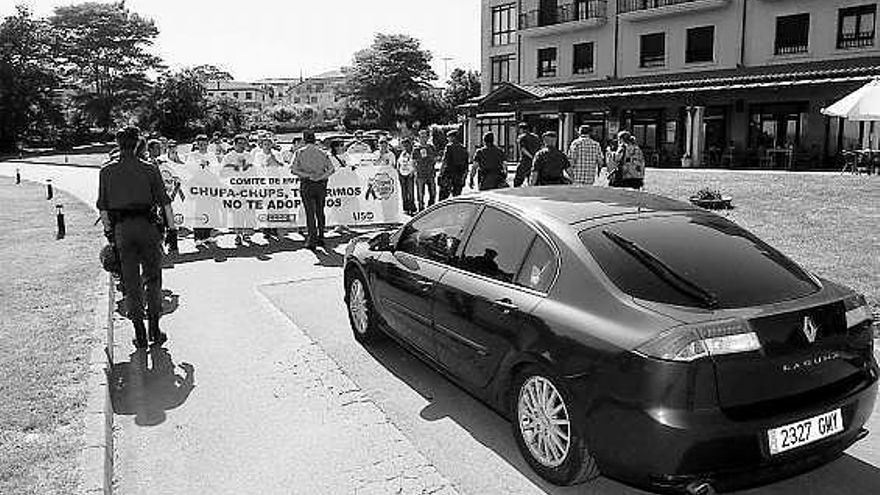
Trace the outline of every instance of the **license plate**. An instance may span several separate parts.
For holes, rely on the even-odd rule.
[[[768,430],[769,449],[772,456],[828,437],[843,431],[844,427],[840,408],[835,410],[804,420]]]

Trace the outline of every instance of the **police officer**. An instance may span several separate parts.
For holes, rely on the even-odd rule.
[[[137,128],[127,127],[117,133],[116,138],[120,153],[118,159],[100,170],[97,207],[100,212],[105,234],[111,244],[115,245],[119,253],[128,317],[132,321],[135,332],[134,344],[138,349],[148,347],[147,330],[144,325],[144,288],[146,284],[147,310],[150,340],[155,345],[160,345],[168,339],[158,326],[161,314],[162,294],[161,270],[162,258],[161,235],[153,212],[160,206],[167,226],[174,226],[171,201],[166,192],[162,178],[157,168],[144,163],[137,156],[139,133]],[[168,235],[177,237],[176,231],[170,230]]]

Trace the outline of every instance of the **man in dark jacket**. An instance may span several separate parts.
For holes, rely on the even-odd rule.
[[[463,189],[468,170],[469,156],[467,150],[461,143],[459,132],[456,130],[452,130],[447,133],[449,142],[445,148],[438,180],[439,184],[439,200],[443,200],[451,196],[459,196]]]
[[[531,131],[531,126],[527,123],[523,122],[518,125],[519,130],[518,143],[520,154],[520,161],[518,165],[514,179],[514,187],[518,187],[522,185],[527,185],[532,171],[533,161],[537,152],[541,147],[541,139]]]
[[[106,237],[119,253],[128,317],[132,321],[135,332],[134,344],[138,348],[147,348],[147,330],[144,325],[144,288],[146,284],[147,314],[149,329],[149,339],[155,345],[160,345],[168,339],[158,326],[162,311],[162,284],[161,271],[162,259],[161,234],[156,221],[154,211],[159,207],[169,228],[167,235],[176,237],[173,209],[158,168],[141,161],[137,156],[139,133],[138,128],[128,127],[118,132],[116,138],[120,153],[118,159],[101,170],[99,176],[99,190],[96,206],[100,212]]]
[[[536,153],[532,169],[529,185],[550,185],[570,183],[566,175],[566,170],[570,168],[570,162],[566,154],[559,150],[557,146],[557,132],[549,131],[543,134],[544,147]]]

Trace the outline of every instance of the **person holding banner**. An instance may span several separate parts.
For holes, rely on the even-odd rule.
[[[248,171],[253,165],[252,156],[251,152],[248,148],[248,138],[244,135],[236,135],[233,141],[233,149],[227,152],[223,158],[222,165],[220,172],[221,177],[235,176]],[[250,244],[250,229],[235,227],[231,229],[235,234],[235,242],[236,246],[241,246],[246,241]],[[244,220],[241,213],[233,214],[233,222]]]
[[[178,151],[178,146],[176,140],[168,140],[163,157],[163,161],[166,163],[177,164],[183,164],[183,161],[180,157]]]
[[[435,177],[436,171],[437,154],[436,149],[429,141],[429,133],[427,129],[421,129],[418,134],[418,141],[414,147],[414,158],[416,166],[416,198],[419,210],[423,210],[427,206],[434,205],[436,198],[436,181]],[[428,198],[427,205],[425,203],[425,193],[427,192]]]
[[[264,173],[269,173],[273,175],[281,171],[284,164],[276,156],[273,149],[273,142],[271,136],[267,134],[263,134],[259,140],[259,147],[253,152],[253,165],[259,169],[265,169]],[[276,240],[280,239],[278,228],[264,228],[261,230],[266,239]]]
[[[215,155],[208,152],[208,137],[204,134],[199,134],[195,139],[193,151],[188,154],[185,164],[186,169],[190,175],[201,174],[205,173],[214,174],[218,164]],[[197,247],[202,246],[212,241],[211,236],[212,228],[199,228],[197,227],[193,229],[195,242]]]
[[[307,130],[304,134],[303,138],[305,145],[295,152],[290,170],[292,174],[300,177],[300,193],[305,212],[308,235],[306,241],[306,247],[311,250],[324,245],[325,211],[328,178],[335,173],[336,169],[329,156],[316,145],[316,137],[313,131]]]
[[[373,164],[376,166],[390,167],[396,169],[396,164],[397,160],[396,157],[389,147],[389,142],[387,137],[383,136],[378,139],[378,149],[373,154]]]
[[[414,183],[416,170],[413,155],[413,143],[411,137],[406,137],[401,140],[402,150],[397,160],[397,168],[400,185],[404,212],[409,215],[414,215],[416,210],[415,205]]]

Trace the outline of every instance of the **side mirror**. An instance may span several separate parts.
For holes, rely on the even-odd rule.
[[[393,246],[391,242],[391,232],[382,232],[373,237],[369,242],[370,250],[375,251],[393,251]]]

